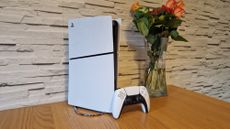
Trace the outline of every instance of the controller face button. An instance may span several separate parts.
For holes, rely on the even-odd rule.
[[[142,95],[146,95],[146,91],[147,92],[143,87],[142,89],[141,87],[140,92]]]
[[[144,92],[145,91],[141,90],[141,94],[144,94]]]

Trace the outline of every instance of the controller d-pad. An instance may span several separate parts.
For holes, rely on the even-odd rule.
[[[118,95],[118,96],[120,99],[124,99],[126,95],[125,94],[124,92],[120,91]]]

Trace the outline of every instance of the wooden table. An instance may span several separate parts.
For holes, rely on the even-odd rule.
[[[116,120],[109,114],[97,117],[87,117],[76,115],[72,107],[65,102],[56,103],[44,105],[30,107],[11,110],[3,111],[0,112],[0,129],[230,129],[230,103],[223,102],[212,98],[208,97],[189,91],[179,88],[173,86],[169,86],[169,94],[167,97],[153,98],[151,100],[151,111],[147,114],[143,113],[139,105],[126,106],[123,111],[120,119]]]

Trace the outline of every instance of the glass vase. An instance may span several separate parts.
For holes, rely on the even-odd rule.
[[[152,48],[154,47],[150,45],[152,44],[147,43],[146,42],[148,51],[149,63],[145,73],[145,85],[149,93],[150,97],[154,97],[165,96],[167,95],[167,86],[166,81],[165,60],[166,52],[167,48],[168,38],[160,38],[158,47],[157,45],[157,48]]]

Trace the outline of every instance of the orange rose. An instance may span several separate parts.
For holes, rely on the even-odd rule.
[[[183,16],[185,11],[184,10],[184,5],[183,0],[168,0],[165,5],[167,10],[168,7],[168,10],[172,10],[172,12],[175,16],[179,18],[179,17]],[[171,12],[169,11],[165,10],[168,12]]]
[[[184,9],[184,4],[182,0],[180,0],[179,2],[178,0],[176,7],[180,7],[180,8]]]
[[[176,0],[168,0],[165,5],[167,8],[173,9],[176,5],[177,4]]]
[[[184,11],[185,12],[183,8],[179,7],[176,7],[174,10],[174,15],[178,18],[184,15]]]
[[[130,12],[134,13],[132,12],[135,12],[139,7],[140,9],[140,5],[139,2],[136,2],[132,4]]]

